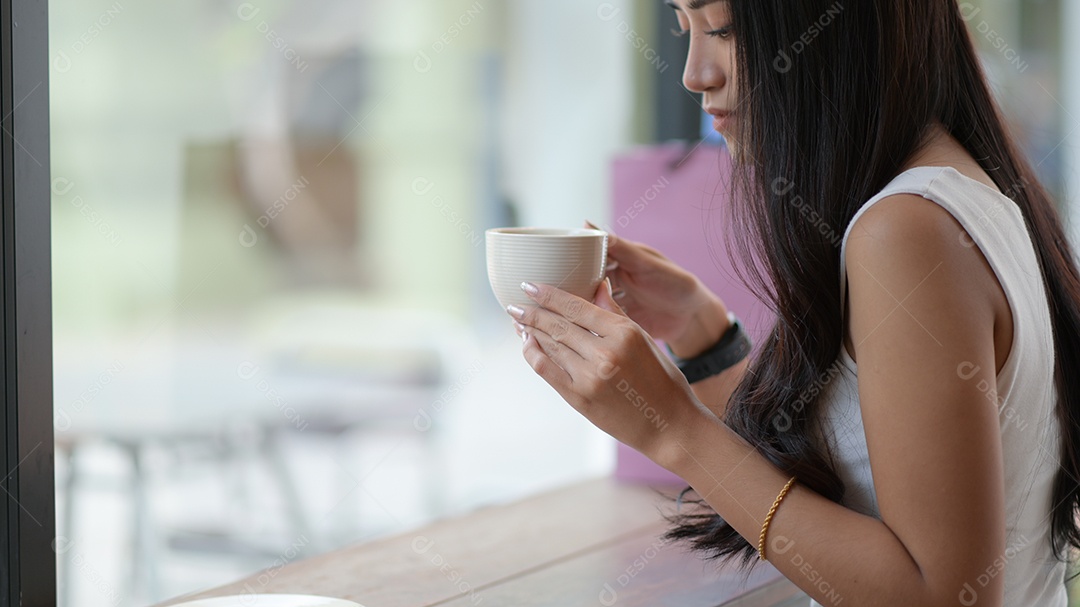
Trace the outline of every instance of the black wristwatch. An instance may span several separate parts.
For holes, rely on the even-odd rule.
[[[690,384],[719,374],[744,359],[752,349],[752,342],[736,316],[730,310],[727,315],[731,325],[716,344],[698,356],[688,359],[683,359],[674,354],[668,345],[667,350]]]

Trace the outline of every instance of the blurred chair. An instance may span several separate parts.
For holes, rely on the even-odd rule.
[[[287,461],[280,449],[287,436],[318,434],[337,442],[339,461],[350,461],[348,446],[372,432],[392,432],[406,440],[418,440],[423,452],[422,471],[426,513],[432,518],[442,513],[445,492],[440,437],[444,395],[464,373],[467,362],[478,358],[477,348],[463,322],[443,313],[425,310],[392,309],[334,298],[309,296],[268,303],[260,314],[260,359],[268,361],[264,376],[296,413],[279,415],[263,429],[272,438],[271,457],[282,465]],[[339,513],[346,523],[331,534],[336,537],[346,537],[356,526],[343,508]]]

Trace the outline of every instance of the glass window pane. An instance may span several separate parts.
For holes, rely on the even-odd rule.
[[[50,3],[56,408],[60,534],[71,540],[59,563],[66,605],[144,605],[353,542],[408,529],[431,519],[608,472],[615,448],[530,371],[508,317],[492,297],[484,262],[484,229],[514,223],[575,227],[606,220],[609,157],[630,142],[632,50],[616,24],[597,17],[596,8],[568,0],[549,2],[272,0],[174,3],[58,0]],[[550,31],[566,30],[552,46]]]

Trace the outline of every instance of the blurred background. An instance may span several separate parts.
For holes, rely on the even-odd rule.
[[[587,219],[620,233],[628,216],[615,214],[613,162],[646,146],[677,139],[716,153],[717,140],[703,143],[701,108],[680,83],[685,41],[671,36],[671,11],[654,0],[304,0],[151,2],[147,0],[51,0],[50,9],[56,433],[61,596],[66,607],[144,605],[351,543],[405,530],[431,520],[607,473],[616,467],[615,444],[580,417],[524,363],[513,327],[487,287],[483,230],[505,225],[580,226]],[[1079,184],[1080,42],[1063,32],[1080,30],[1080,7],[1060,0],[983,0],[963,4],[997,92],[1030,157],[1069,215]]]

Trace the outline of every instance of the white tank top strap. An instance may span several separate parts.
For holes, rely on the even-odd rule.
[[[1029,270],[1039,264],[1030,265],[1034,251],[1026,241],[1030,238],[1021,212],[1017,204],[1000,192],[962,174],[951,167],[917,167],[900,174],[880,192],[861,206],[846,227],[842,240],[840,260],[841,310],[846,300],[846,249],[849,236],[857,220],[874,204],[890,196],[901,194],[917,195],[932,201],[946,209],[964,228],[970,241],[962,234],[957,234],[965,245],[977,245],[1003,283],[1011,283],[1018,278],[1023,284],[1015,284],[1018,296],[1020,291],[1042,285],[1041,275]],[[1013,294],[1008,292],[1011,285],[1002,284],[1011,300]]]
[[[899,194],[913,194],[925,197],[929,191],[931,183],[941,174],[942,167],[918,167],[904,172],[897,176],[883,189],[859,208],[846,227],[842,240],[840,258],[841,310],[845,310],[846,292],[846,249],[849,236],[857,220],[870,208],[878,202],[888,197]]]

